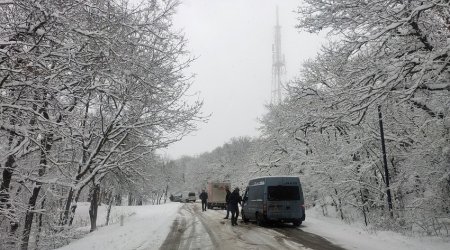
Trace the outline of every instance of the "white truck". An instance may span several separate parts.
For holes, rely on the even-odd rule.
[[[226,200],[226,187],[230,188],[230,182],[209,182],[207,185],[207,191],[208,195],[207,206],[210,210],[214,207],[218,207],[222,209],[226,209],[226,203],[225,198]]]

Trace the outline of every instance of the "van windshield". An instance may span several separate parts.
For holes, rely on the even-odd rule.
[[[268,201],[277,201],[296,200],[300,200],[299,187],[297,186],[269,186],[268,189]]]

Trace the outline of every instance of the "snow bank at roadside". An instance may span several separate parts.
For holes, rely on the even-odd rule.
[[[87,235],[83,238],[75,241],[66,246],[58,249],[63,250],[74,250],[81,249],[85,250],[116,249],[120,250],[135,249],[158,249],[163,242],[170,230],[171,225],[176,215],[178,210],[182,204],[178,203],[169,203],[160,205],[134,206],[124,206],[114,207],[112,213],[117,214],[112,218],[118,218],[119,214],[125,214],[124,227],[117,223],[103,227],[101,227],[96,231]],[[85,209],[80,209],[78,218],[86,218]],[[104,218],[104,212],[101,212],[99,217]]]
[[[78,228],[78,230],[89,232],[90,226],[89,212],[90,202],[77,202],[77,207],[73,225]],[[112,224],[118,223],[120,216],[123,215],[126,217],[128,217],[135,213],[135,208],[140,206],[112,206],[109,222],[110,226]],[[107,206],[103,205],[98,207],[97,224],[98,227],[105,226],[106,224]]]
[[[347,224],[338,219],[334,218],[324,217],[317,211],[313,209],[309,209],[306,213],[306,220],[301,227],[302,230],[319,235],[338,245],[350,250],[353,249],[378,250],[390,249],[403,250],[421,250],[425,249],[442,250],[446,250],[450,249],[450,240],[436,237],[408,237],[395,232],[383,231],[369,232],[364,225],[356,224]]]

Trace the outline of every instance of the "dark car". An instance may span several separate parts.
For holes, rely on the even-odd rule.
[[[196,200],[196,196],[195,192],[190,192],[188,195],[187,200],[186,198],[186,202],[195,202]]]

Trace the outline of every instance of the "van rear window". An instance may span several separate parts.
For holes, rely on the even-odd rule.
[[[268,189],[268,201],[276,201],[295,200],[300,200],[299,187],[297,186],[269,186]]]
[[[195,193],[192,192],[187,195],[191,196],[195,196]]]

